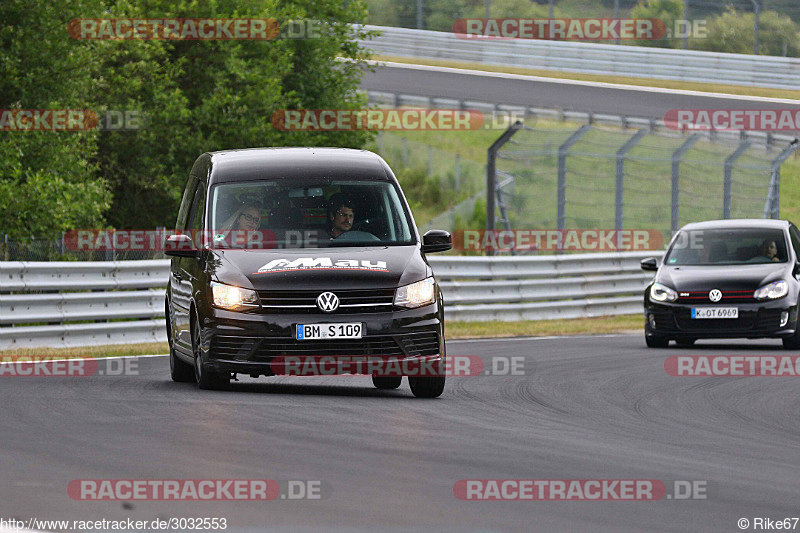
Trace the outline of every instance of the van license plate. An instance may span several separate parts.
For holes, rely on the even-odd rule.
[[[363,323],[331,323],[329,324],[296,324],[296,340],[338,339],[359,339],[363,337]]]

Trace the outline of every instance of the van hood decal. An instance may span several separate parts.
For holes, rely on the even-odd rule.
[[[328,256],[317,256],[313,257],[285,258],[275,258],[260,268],[253,274],[261,274],[275,272],[284,272],[306,270],[357,270],[366,271],[389,272],[386,261],[376,261],[340,258],[332,258]]]
[[[307,249],[266,251],[234,249],[230,250],[214,250],[209,265],[212,278],[219,282],[259,290],[311,290],[393,288],[418,281],[430,275],[431,270],[416,246],[329,249]]]

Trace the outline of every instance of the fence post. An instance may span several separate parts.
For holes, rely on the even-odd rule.
[[[457,153],[455,156],[455,186],[456,190],[460,190],[460,179],[461,173],[460,154]]]
[[[433,147],[429,145],[428,148],[428,158],[427,173],[429,177],[433,175]]]
[[[624,215],[624,167],[625,157],[630,150],[648,133],[647,129],[643,128],[626,141],[616,154],[616,186],[615,209],[615,229],[619,231],[623,229]]]
[[[780,168],[783,162],[796,150],[800,147],[800,143],[795,141],[782,151],[777,158],[772,161],[771,166],[771,177],[767,199],[764,212],[763,218],[779,218],[780,194]]]
[[[487,150],[486,180],[487,186],[486,192],[487,196],[487,216],[486,227],[487,231],[493,231],[495,220],[495,202],[496,180],[496,157],[499,150],[517,131],[523,128],[523,123],[520,121],[515,121]],[[492,251],[488,250],[486,255],[493,255]]]
[[[723,219],[731,219],[731,205],[732,183],[732,169],[735,162],[750,146],[750,141],[745,141],[730,155],[725,159],[724,164],[723,204]]]
[[[408,150],[407,139],[403,137],[402,150],[402,159],[404,167],[408,167]]]
[[[384,146],[383,131],[379,129],[377,137],[378,150],[381,155],[385,154],[384,150]]]
[[[679,190],[680,180],[680,161],[683,156],[700,138],[700,134],[695,133],[690,136],[672,155],[671,175],[672,179],[671,204],[671,230],[673,234],[678,229],[680,204]]]
[[[557,197],[557,229],[561,230],[565,229],[565,221],[566,217],[565,213],[566,201],[566,160],[567,154],[570,148],[581,139],[583,135],[593,128],[589,125],[584,125],[574,132],[558,149],[558,174]]]

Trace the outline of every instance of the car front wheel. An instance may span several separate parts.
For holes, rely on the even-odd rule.
[[[668,347],[669,343],[669,339],[667,338],[656,336],[652,336],[646,335],[645,339],[647,347],[652,348],[664,348]]]
[[[402,376],[391,376],[387,377],[379,376],[372,376],[372,381],[374,386],[378,389],[386,390],[395,389],[401,386]]]
[[[196,381],[200,389],[209,390],[213,390],[222,388],[228,385],[230,381],[229,375],[211,371],[203,364],[201,354],[200,324],[195,316],[193,323],[192,332],[192,344],[194,359],[194,372]]]

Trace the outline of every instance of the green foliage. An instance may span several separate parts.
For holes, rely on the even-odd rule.
[[[664,48],[680,47],[680,41],[677,39],[671,39],[667,37],[675,25],[675,20],[683,20],[683,0],[640,0],[638,4],[631,10],[631,18],[654,19],[660,20],[665,24],[668,34],[659,39],[653,40],[636,40],[635,44],[639,45]]]
[[[0,234],[7,234],[13,238],[23,238],[60,235],[61,231],[76,227],[96,227],[103,222],[103,213],[110,205],[110,194],[93,158],[97,148],[97,132],[0,131]],[[0,5],[0,109],[87,109],[84,95],[91,93],[91,76],[87,67],[93,60],[92,50],[71,40],[65,29],[68,21],[79,14],[91,13],[100,8],[100,2],[59,0],[43,3],[20,0],[4,0]]]
[[[45,109],[138,110],[148,116],[146,127],[137,131],[45,132],[0,132],[0,232],[16,236],[52,237],[69,228],[102,226],[106,222],[119,228],[149,228],[172,225],[189,168],[201,152],[249,147],[303,145],[361,147],[372,135],[368,132],[282,132],[269,123],[273,112],[283,109],[354,109],[366,106],[365,97],[355,92],[364,69],[365,50],[356,41],[372,34],[345,24],[366,20],[366,6],[359,0],[344,2],[337,0],[184,0],[178,3],[166,0],[54,0],[47,3],[22,0],[0,1],[0,108]],[[72,18],[135,18],[207,18],[260,17],[282,21],[309,19],[324,21],[321,38],[260,41],[192,41],[130,40],[84,41],[70,39],[65,27]]]
[[[414,168],[403,168],[396,172],[396,176],[403,190],[405,195],[410,201],[412,211],[422,208],[444,210],[447,206],[447,202],[439,178],[434,176],[428,176],[425,168],[419,167]]]
[[[492,0],[490,7],[490,13],[492,18],[547,18],[549,15],[549,10],[547,5],[539,5],[528,0]],[[467,17],[483,18],[485,13],[483,2],[473,7],[468,13]],[[561,12],[556,3],[554,14],[555,17],[564,16]]]
[[[709,20],[708,25],[708,37],[704,39],[698,39],[692,42],[692,47],[703,50],[719,52],[753,54],[755,14],[751,12],[741,12],[729,6],[726,12]],[[759,54],[764,55],[800,57],[800,27],[788,16],[780,14],[775,11],[764,11],[760,14],[759,29]]]

